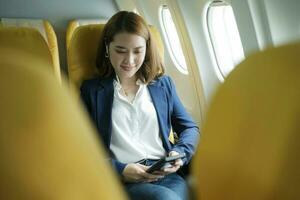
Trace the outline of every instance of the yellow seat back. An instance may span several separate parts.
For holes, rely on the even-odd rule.
[[[45,41],[37,30],[30,28],[5,27],[0,28],[0,60],[3,62],[9,63],[13,62],[21,66],[25,62],[29,62],[28,65],[34,60],[43,63],[39,66],[38,64],[34,67],[46,67],[53,72],[53,65],[51,56],[47,45]]]
[[[74,21],[70,23],[67,32],[67,51],[68,69],[68,73],[70,81],[75,84],[78,89],[83,81],[97,76],[96,57],[99,40],[105,24],[93,24],[78,26],[78,27],[74,25]],[[163,53],[164,53],[162,40],[158,31],[154,26],[150,26],[150,30],[155,39],[160,52],[161,57],[163,58]]]
[[[48,46],[52,59],[53,65],[52,67],[54,71],[55,76],[57,77],[59,81],[61,80],[61,76],[59,60],[59,56],[57,38],[54,30],[52,26],[49,21],[40,19],[30,19],[10,18],[1,18],[0,21],[0,27],[15,27],[16,29],[22,27],[32,28],[38,30],[38,32],[42,35]]]
[[[104,24],[108,21],[107,20],[99,19],[75,19],[71,21],[70,21],[67,28],[66,37],[66,47],[68,48],[69,44],[70,46],[71,39],[72,37],[74,32],[78,27],[86,25],[90,25],[95,24],[93,25],[100,24]]]
[[[56,79],[49,71],[52,65],[50,57],[40,55],[47,52],[41,52],[36,42],[31,49],[23,49],[0,45],[0,55],[12,54],[14,59],[0,59],[0,89],[1,93],[0,108],[1,112],[0,127],[0,199],[21,200],[46,200],[51,199],[74,200],[101,199],[113,199],[117,200],[126,199],[119,183],[110,166],[93,128],[79,103],[64,85],[60,85]],[[21,33],[26,34],[29,29]],[[1,44],[6,41],[0,40]]]
[[[242,63],[230,74],[225,82],[218,90],[208,112],[204,127],[202,140],[195,158],[193,168],[193,173],[197,181],[196,187],[197,199],[208,200],[264,200],[268,199],[277,200],[291,200],[300,199],[300,158],[300,127],[299,123],[300,115],[300,44],[292,44],[258,53],[248,58]]]

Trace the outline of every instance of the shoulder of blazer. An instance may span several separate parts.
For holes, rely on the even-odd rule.
[[[113,78],[93,78],[95,79],[91,79],[83,81],[82,85],[81,86],[81,90],[88,91],[102,90],[103,88],[108,87],[113,84]]]
[[[174,87],[172,83],[171,79],[168,75],[164,75],[152,81],[152,82],[149,84],[157,87],[161,87],[169,94],[173,93],[172,92],[172,88]]]
[[[169,87],[170,79],[171,78],[167,75],[164,75],[156,79],[154,79],[154,80],[150,82],[150,85],[165,87]]]

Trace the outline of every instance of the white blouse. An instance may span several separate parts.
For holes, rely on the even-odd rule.
[[[112,134],[110,148],[116,157],[117,160],[124,163],[129,163],[136,162],[142,159],[158,159],[166,155],[159,132],[159,126],[156,111],[149,92],[147,86],[139,81],[136,82],[139,88],[133,100],[131,101],[126,97],[121,85],[116,79],[114,82],[114,99],[112,109]]]

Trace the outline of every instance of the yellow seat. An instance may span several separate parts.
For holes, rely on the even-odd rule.
[[[45,41],[37,30],[30,28],[2,27],[0,30],[0,46],[1,50],[0,55],[0,61],[8,63],[13,62],[21,65],[28,60],[27,56],[35,55],[35,60],[40,60],[43,64],[35,67],[48,67],[50,71],[54,69],[53,68],[52,59],[49,50]]]
[[[76,28],[80,27],[81,26],[95,24],[104,24],[108,21],[107,20],[97,19],[76,19],[71,21],[70,21],[67,28],[66,37],[66,47],[68,48],[69,45],[71,41],[72,36]]]
[[[197,181],[195,188],[197,199],[208,200],[264,200],[268,199],[277,200],[291,200],[300,199],[300,176],[299,172],[300,166],[300,127],[299,123],[300,115],[300,44],[298,43],[267,50],[249,57],[234,70],[217,92],[208,112],[200,146],[193,164],[193,174]]]
[[[121,200],[126,199],[125,195],[115,175],[109,166],[109,162],[105,158],[104,151],[98,142],[95,131],[89,122],[85,113],[76,100],[64,84],[60,85],[56,79],[49,71],[52,65],[51,60],[46,52],[40,52],[40,48],[34,43],[32,49],[18,48],[0,45],[0,89],[1,93],[0,108],[1,112],[0,127],[0,199],[21,200],[44,200],[53,199],[72,200],[105,199]],[[27,32],[33,32],[39,35],[35,30],[25,30],[21,34],[26,36]],[[15,59],[7,59],[4,55],[12,54]],[[0,34],[0,43],[4,42]]]
[[[48,46],[52,59],[54,72],[59,81],[60,81],[61,77],[59,58],[58,45],[56,35],[52,26],[49,21],[40,19],[30,19],[10,18],[1,18],[0,21],[0,28],[3,27],[16,27],[14,28],[20,27],[24,27],[33,28],[37,30],[41,34],[43,38],[46,42]],[[17,28],[16,31],[18,31]]]
[[[103,29],[105,24],[95,24],[81,25],[75,21],[70,22],[67,31],[67,51],[68,71],[69,79],[78,89],[83,81],[97,76],[96,61],[96,57],[99,40]],[[163,58],[163,53],[164,53],[162,40],[158,31],[154,26],[150,26],[150,30],[156,40],[157,45],[159,49],[161,57]]]

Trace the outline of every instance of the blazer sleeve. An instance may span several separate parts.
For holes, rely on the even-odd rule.
[[[184,164],[188,164],[192,157],[195,152],[198,142],[200,136],[199,129],[195,122],[193,121],[192,117],[188,114],[180,100],[177,94],[174,83],[170,77],[167,77],[170,97],[169,98],[171,106],[171,124],[173,129],[178,135],[178,140],[174,146],[172,147],[171,151],[175,151],[181,153],[185,153],[187,158],[183,159],[184,163]]]

